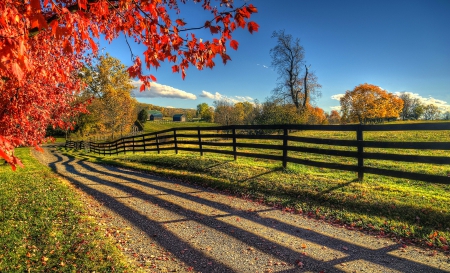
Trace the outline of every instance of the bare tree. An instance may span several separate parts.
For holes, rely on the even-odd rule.
[[[400,96],[400,97],[403,101],[404,102],[402,111],[400,115],[403,121],[408,119],[411,118],[413,110],[412,108],[413,104],[413,98],[407,93],[402,93]]]
[[[306,110],[306,106],[316,97],[320,96],[320,91],[321,85],[317,82],[317,77],[313,72],[309,71],[309,67],[305,65],[304,56],[304,49],[300,44],[299,38],[293,38],[292,35],[286,34],[283,30],[273,32],[272,37],[277,39],[277,43],[275,47],[270,50],[270,55],[272,59],[271,66],[275,68],[279,76],[277,86],[273,91],[275,96],[284,100],[289,99],[291,104],[292,102],[299,112]],[[302,70],[304,66],[305,71]]]
[[[424,119],[427,120],[434,120],[438,119],[441,114],[441,112],[437,106],[433,104],[429,104],[424,107]]]
[[[450,120],[450,111],[447,111],[443,113],[442,118],[444,120]]]

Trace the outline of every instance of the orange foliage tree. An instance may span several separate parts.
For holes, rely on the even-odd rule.
[[[326,123],[327,118],[322,108],[312,106],[308,104],[307,107],[307,121],[306,119],[307,124],[322,124]]]
[[[334,125],[335,124],[339,124],[341,121],[341,117],[338,111],[334,110],[333,109],[329,115],[325,115],[327,116],[327,120],[328,124]]]
[[[398,97],[397,96],[387,92],[375,85],[365,83],[357,86],[351,91],[346,91],[345,95],[340,100],[342,116],[342,119],[347,122],[355,122],[364,123],[375,122],[375,123],[398,118],[403,107],[403,100]]]
[[[13,148],[22,145],[39,145],[45,138],[45,129],[49,126],[65,128],[71,125],[69,116],[84,111],[83,105],[77,105],[74,98],[83,87],[77,72],[84,62],[89,62],[92,53],[96,54],[97,46],[94,39],[102,37],[110,41],[120,36],[129,37],[145,46],[143,61],[131,53],[134,63],[128,70],[129,75],[142,81],[141,92],[150,86],[150,82],[157,79],[152,75],[144,75],[142,71],[142,63],[148,68],[158,68],[163,61],[173,62],[172,72],[180,72],[184,79],[188,67],[193,66],[199,69],[214,67],[216,55],[225,63],[231,58],[227,53],[227,48],[238,49],[239,43],[231,36],[237,28],[246,28],[251,33],[258,30],[259,25],[249,19],[258,9],[248,2],[235,8],[233,0],[217,0],[217,7],[211,4],[211,0],[190,0],[200,4],[199,9],[210,14],[210,18],[203,25],[190,27],[181,16],[181,6],[187,0],[31,0],[27,1],[1,0],[0,6],[0,104],[0,156],[14,167],[21,162],[13,154]],[[196,29],[208,29],[211,33],[211,38],[207,40],[198,39],[195,35]]]

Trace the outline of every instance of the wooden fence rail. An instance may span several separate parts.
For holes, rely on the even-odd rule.
[[[365,125],[243,125],[208,127],[186,127],[170,129],[158,132],[126,137],[110,142],[99,143],[93,142],[82,142],[66,141],[66,147],[76,149],[83,149],[101,155],[112,155],[141,152],[158,152],[172,150],[176,153],[180,151],[198,152],[202,156],[206,153],[216,153],[232,155],[235,160],[239,157],[249,157],[280,161],[285,169],[289,163],[357,172],[359,181],[363,179],[365,173],[375,174],[438,183],[450,184],[450,173],[439,175],[411,172],[364,166],[364,160],[388,160],[396,164],[407,162],[448,165],[450,169],[450,156],[445,152],[444,156],[422,155],[406,155],[389,153],[389,149],[432,150],[450,151],[450,123],[424,123],[422,124]],[[364,140],[364,132],[387,131],[394,133],[400,131],[443,131],[449,131],[448,137],[439,142],[404,142],[370,141]],[[315,138],[289,135],[291,132],[304,131],[309,130],[324,131],[355,132],[355,138],[351,140]],[[294,155],[299,153],[304,153],[356,159],[357,163],[353,165],[331,162],[316,161]],[[331,148],[327,149],[307,146],[312,144],[346,147],[347,150]],[[364,152],[364,148],[374,148],[385,149],[388,153]],[[244,150],[258,149],[268,153],[245,152]],[[258,141],[273,141],[270,143],[253,143]]]

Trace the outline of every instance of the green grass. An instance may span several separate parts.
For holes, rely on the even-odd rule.
[[[88,214],[73,188],[56,178],[49,168],[38,163],[30,154],[30,148],[18,148],[15,153],[22,161],[26,167],[13,172],[8,165],[0,165],[0,272],[130,272],[135,272],[135,268],[128,264],[125,258],[112,242],[103,235],[104,231],[95,224],[92,217]]]
[[[218,126],[220,125],[215,123],[201,122],[167,122],[151,121],[147,121],[144,125],[144,132],[147,133],[151,133],[160,131],[173,128],[186,127],[203,127],[214,126]]]
[[[65,149],[65,153],[95,162],[119,165],[147,171],[163,176],[170,177],[227,191],[239,195],[248,196],[266,203],[279,206],[290,211],[299,212],[314,217],[344,224],[352,228],[359,228],[393,236],[448,250],[450,240],[450,185],[435,184],[418,181],[366,174],[363,182],[356,181],[356,173],[293,164],[289,164],[287,169],[282,169],[280,162],[240,157],[234,162],[232,157],[208,153],[201,157],[197,154],[182,151],[176,156],[174,152],[129,154],[116,156],[98,156]],[[450,139],[449,131],[429,132],[367,132],[364,139],[390,141],[445,141]],[[365,162],[374,167],[443,175],[450,173],[450,167],[427,164],[401,163],[374,160]],[[357,164],[354,159],[302,153],[289,155],[318,161],[348,164]],[[304,131],[295,135],[314,137],[318,135],[324,138],[355,139],[355,133],[318,132]],[[423,151],[414,153],[426,155],[446,155],[447,151]],[[390,153],[412,153],[411,150],[401,150],[391,149]],[[250,149],[237,151],[268,153],[271,151]],[[276,144],[278,141],[261,141],[262,142]],[[315,147],[330,148],[324,145],[315,145]]]

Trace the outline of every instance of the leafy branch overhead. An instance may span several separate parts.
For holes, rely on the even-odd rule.
[[[22,145],[39,145],[44,139],[46,126],[66,128],[73,126],[68,115],[85,111],[85,106],[76,104],[74,98],[83,86],[76,72],[96,55],[98,48],[95,39],[105,38],[109,42],[123,35],[145,46],[145,50],[139,53],[143,59],[131,52],[134,63],[128,70],[129,75],[142,81],[141,92],[150,86],[150,82],[157,79],[152,75],[143,75],[143,64],[147,69],[160,67],[160,63],[166,61],[173,63],[171,71],[180,73],[183,79],[186,75],[186,71],[191,65],[201,70],[206,67],[211,68],[215,66],[214,57],[220,57],[224,63],[231,59],[227,51],[228,46],[237,51],[239,43],[233,39],[233,32],[240,27],[246,29],[251,33],[258,30],[259,25],[251,20],[252,14],[257,12],[256,7],[246,2],[235,6],[234,0],[221,0],[214,2],[207,0],[192,0],[202,13],[206,13],[209,19],[199,26],[191,26],[182,17],[183,6],[190,4],[185,0],[34,0],[27,1],[1,0],[0,5],[0,91],[0,104],[4,107],[0,111],[0,156],[14,166],[19,162],[12,152],[13,148]],[[211,34],[210,39],[198,39],[194,32],[199,29],[208,29]]]

